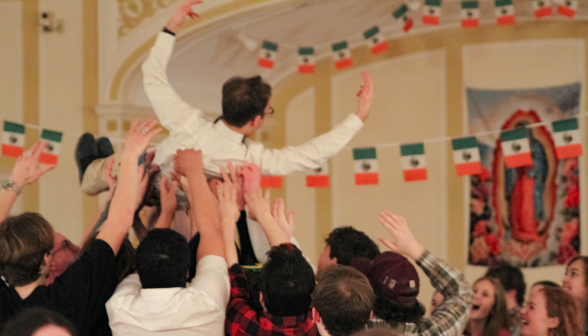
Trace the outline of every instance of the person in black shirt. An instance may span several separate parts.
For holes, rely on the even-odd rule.
[[[113,198],[108,217],[88,251],[69,267],[52,285],[46,286],[45,281],[49,273],[53,243],[53,231],[49,223],[39,214],[27,213],[4,220],[0,225],[0,268],[11,288],[0,289],[0,329],[11,318],[27,307],[43,307],[61,314],[73,323],[80,335],[94,335],[96,321],[116,287],[118,281],[116,255],[132,224],[138,192],[139,172],[142,168],[137,169],[138,159],[149,143],[152,136],[158,133],[160,129],[151,130],[157,122],[150,120],[140,123],[137,118],[132,124],[125,146],[119,176],[119,184]],[[26,184],[39,172],[38,161],[45,144],[40,142],[18,159],[12,176],[17,183]],[[5,188],[2,192],[13,192]],[[4,198],[0,193],[0,201]],[[0,210],[0,215],[6,211]]]

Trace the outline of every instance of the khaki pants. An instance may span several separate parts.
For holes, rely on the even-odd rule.
[[[100,194],[101,192],[108,191],[109,187],[104,177],[104,173],[108,159],[113,158],[114,156],[115,161],[113,166],[112,175],[116,180],[120,169],[120,155],[114,154],[109,157],[102,159],[96,159],[87,167],[81,185],[82,191],[88,195],[93,196]]]

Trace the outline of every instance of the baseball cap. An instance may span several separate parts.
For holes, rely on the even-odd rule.
[[[406,257],[394,252],[388,251],[381,254],[373,260],[361,257],[353,260],[350,265],[355,268],[366,276],[370,282],[376,294],[382,295],[393,301],[403,303],[411,303],[415,302],[419,292],[420,284],[418,273],[412,263]]]

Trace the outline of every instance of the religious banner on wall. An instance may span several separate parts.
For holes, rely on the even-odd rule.
[[[519,90],[497,90],[467,89],[469,132],[476,135],[482,166],[482,174],[471,176],[470,211],[469,263],[475,265],[493,265],[504,262],[521,267],[534,267],[563,264],[580,251],[579,221],[580,217],[579,162],[577,157],[558,158],[556,136],[553,132],[552,122],[576,117],[579,111],[581,84],[576,83],[567,85],[547,88]],[[529,149],[531,153],[531,161],[518,164],[507,164],[509,159],[524,156]]]

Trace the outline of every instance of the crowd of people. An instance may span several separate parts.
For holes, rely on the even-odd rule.
[[[485,275],[470,285],[459,270],[431,253],[416,240],[404,218],[387,210],[380,213],[379,221],[392,237],[379,239],[388,251],[381,252],[377,244],[364,233],[352,227],[338,227],[329,234],[316,268],[310,263],[294,237],[294,214],[286,212],[283,199],[270,200],[270,193],[260,188],[261,174],[287,174],[292,171],[318,167],[337,152],[360,130],[369,113],[374,91],[368,74],[363,74],[364,84],[358,94],[358,109],[333,130],[302,145],[272,150],[246,138],[262,126],[267,115],[274,113],[270,103],[272,88],[259,77],[230,79],[223,87],[222,118],[213,122],[205,119],[200,111],[183,102],[168,83],[165,70],[175,42],[175,33],[187,17],[196,17],[191,7],[199,1],[188,1],[179,5],[158,39],[143,66],[145,89],[161,124],[171,135],[154,149],[148,149],[151,138],[161,131],[155,120],[133,121],[121,153],[115,153],[107,139],[85,134],[79,140],[75,154],[82,191],[91,195],[108,192],[107,200],[85,232],[79,247],[57,232],[40,213],[9,214],[21,190],[56,167],[38,163],[46,144],[41,140],[17,159],[9,180],[0,193],[0,335],[52,336],[63,335],[166,335],[336,336],[363,335],[577,336],[588,335],[585,321],[588,314],[588,256],[569,260],[561,285],[548,281],[534,283],[526,300],[526,285],[520,269],[504,264],[490,268]],[[419,297],[421,280],[414,263],[423,271],[436,291],[428,315]],[[138,241],[135,247],[128,236],[131,231]]]

